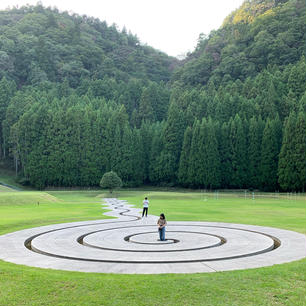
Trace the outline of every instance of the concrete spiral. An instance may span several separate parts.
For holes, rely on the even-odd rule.
[[[16,263],[37,267],[76,271],[110,273],[142,274],[211,272],[262,267],[296,260],[306,257],[306,240],[304,235],[294,232],[275,228],[250,225],[210,222],[168,222],[166,234],[166,241],[159,241],[156,223],[158,217],[149,214],[147,218],[140,218],[140,210],[130,205],[125,201],[112,198],[104,199],[106,207],[111,210],[105,214],[117,219],[108,219],[52,225],[24,230],[0,236],[0,259]]]

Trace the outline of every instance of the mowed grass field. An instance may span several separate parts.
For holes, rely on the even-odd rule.
[[[70,272],[33,268],[0,261],[0,305],[57,305],[88,305],[92,306],[105,305],[183,305],[253,306],[276,305],[301,306],[306,305],[305,297],[306,293],[306,259],[286,264],[256,269],[227,272],[192,274],[142,275],[122,275]],[[306,234],[306,206],[305,195],[290,197],[285,196],[270,197],[266,195],[256,195],[254,200],[250,197],[232,195],[181,191],[172,192],[160,191],[124,190],[115,192],[114,196],[126,200],[140,208],[144,197],[148,196],[150,203],[149,213],[157,215],[164,212],[168,220],[195,221],[216,221],[270,226],[297,231]],[[18,192],[0,189],[0,234],[37,226],[58,223],[106,218],[101,207],[101,198],[111,196],[100,191],[61,191],[39,192],[34,191]]]

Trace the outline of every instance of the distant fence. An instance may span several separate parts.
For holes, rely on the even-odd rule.
[[[207,190],[201,190],[201,197],[202,199],[209,198],[218,199],[224,197],[242,198],[255,200],[256,199],[261,199],[266,198],[288,200],[305,200],[306,202],[306,193],[298,192],[262,192],[258,191],[240,190],[213,190],[215,191]]]

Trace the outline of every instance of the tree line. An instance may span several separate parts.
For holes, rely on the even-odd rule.
[[[109,100],[102,96],[93,94],[90,85],[85,95],[80,88],[72,91],[67,87],[65,91],[62,87],[40,90],[31,87],[22,91],[16,91],[14,83],[3,79],[0,83],[0,90],[5,97],[12,95],[2,124],[3,153],[12,155],[24,181],[39,188],[50,186],[97,186],[104,172],[115,171],[120,176],[126,186],[136,186],[146,184],[173,186],[177,185],[195,188],[247,188],[267,190],[304,190],[306,170],[305,154],[306,150],[305,129],[306,97],[303,86],[305,79],[305,60],[303,57],[290,71],[274,72],[264,71],[251,81],[234,82],[216,90],[212,83],[202,90],[176,88],[171,90],[171,94],[164,88],[150,82],[138,92],[139,103],[137,114],[126,111],[128,104],[122,103],[122,96],[117,94]],[[169,105],[167,112],[161,112],[161,120],[152,106],[152,96],[145,93],[156,88],[157,100],[164,98]],[[283,95],[279,98],[279,92],[270,88],[285,86],[277,82],[283,78],[294,81],[287,83]],[[290,101],[289,107],[281,107],[286,101]],[[292,96],[292,86],[296,97]],[[222,106],[218,112],[218,102]],[[251,95],[256,92],[255,98]]]

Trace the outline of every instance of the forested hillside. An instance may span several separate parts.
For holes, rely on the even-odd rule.
[[[208,36],[200,35],[197,47],[184,61],[180,62],[147,46],[142,46],[136,36],[100,21],[84,16],[74,16],[38,6],[0,12],[0,71],[2,79],[0,83],[1,159],[16,168],[20,181],[42,188],[49,186],[96,186],[105,171],[115,170],[127,186],[147,184],[201,188],[245,188],[267,190],[306,190],[306,68],[305,57],[306,9],[304,0],[275,1],[267,0],[244,1],[240,8],[228,16],[219,30],[211,32]]]
[[[211,32],[208,37],[202,34],[199,37],[197,46],[194,52],[190,54],[183,68],[176,72],[173,79],[178,80],[185,84],[196,85],[204,85],[211,81],[217,86],[239,79],[243,81],[248,78],[253,78],[261,71],[275,65],[280,69],[284,69],[288,65],[296,63],[305,52],[305,38],[306,34],[305,29],[305,1],[297,0],[284,1],[268,0],[248,0],[243,3],[241,7],[231,14],[226,18],[223,25],[219,30]]]
[[[80,85],[81,80],[85,78],[101,79],[106,78],[114,78],[119,81],[126,81],[133,77],[140,79],[147,79],[158,82],[170,80],[171,72],[177,61],[173,58],[148,46],[141,46],[137,37],[125,29],[119,31],[115,25],[109,26],[105,22],[86,16],[70,15],[66,12],[60,13],[55,9],[43,8],[40,4],[34,7],[30,6],[0,12],[0,59],[1,77],[5,76],[10,79],[14,79],[18,86],[29,85],[35,85],[43,81],[60,82],[67,80],[70,86],[74,88]]]

